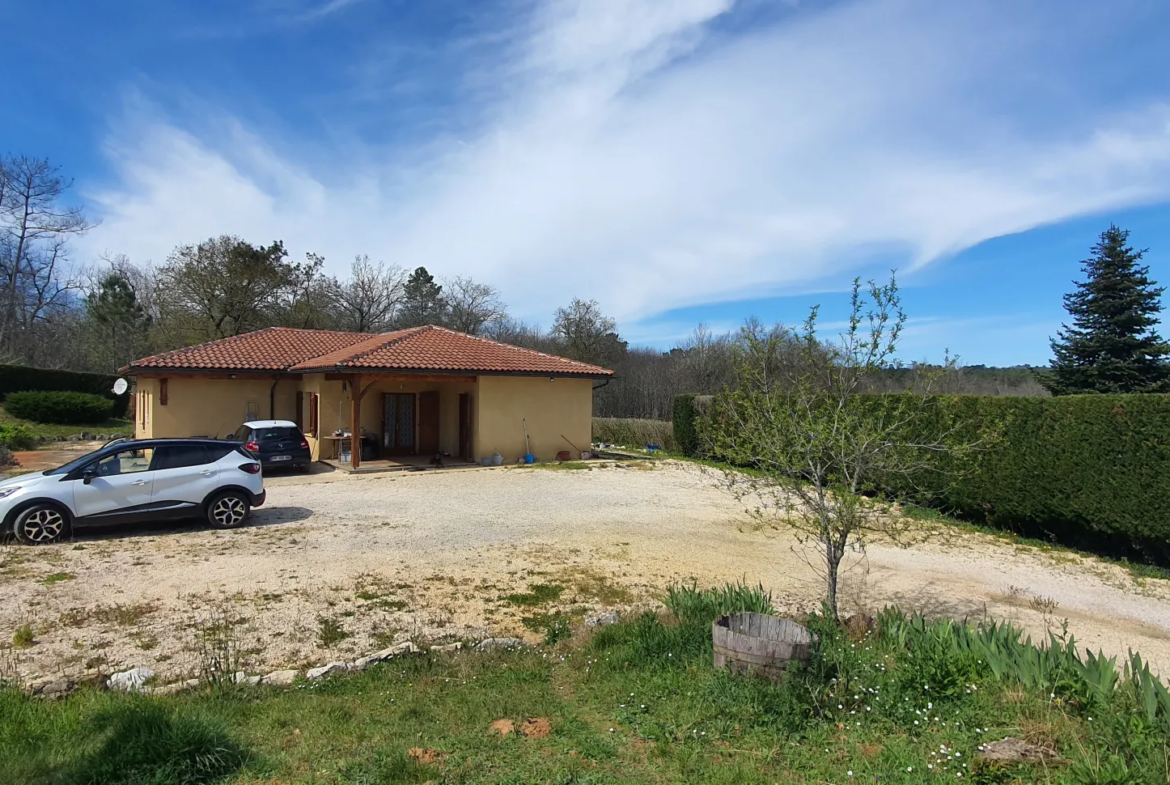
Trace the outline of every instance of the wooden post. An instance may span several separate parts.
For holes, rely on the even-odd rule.
[[[351,469],[356,470],[360,467],[361,439],[361,419],[360,414],[362,393],[361,384],[361,378],[359,374],[353,374],[350,378],[351,406]]]

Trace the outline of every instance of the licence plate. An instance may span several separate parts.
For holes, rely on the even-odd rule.
[[[277,455],[275,456],[271,456],[269,460],[272,461],[287,461],[292,460],[292,456],[288,455]]]

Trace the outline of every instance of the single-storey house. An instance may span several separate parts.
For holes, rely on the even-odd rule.
[[[148,357],[130,363],[121,372],[136,378],[135,435],[142,438],[231,435],[243,422],[260,419],[294,420],[305,434],[315,461],[335,458],[341,449],[348,451],[348,433],[361,433],[364,450],[352,450],[351,468],[358,468],[363,458],[421,460],[443,453],[473,462],[498,452],[510,463],[529,452],[544,461],[567,449],[575,456],[591,442],[593,389],[614,375],[607,369],[434,326],[423,326],[379,334],[274,327]]]

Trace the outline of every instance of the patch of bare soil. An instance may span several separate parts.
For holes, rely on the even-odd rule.
[[[694,578],[703,584],[738,579],[764,582],[782,611],[801,613],[818,606],[822,590],[813,553],[801,549],[788,533],[755,529],[712,477],[693,465],[667,462],[652,471],[614,467],[590,470],[494,469],[359,476],[336,474],[271,479],[267,504],[246,528],[220,533],[196,525],[79,535],[74,541],[46,547],[0,546],[0,646],[10,644],[17,629],[28,624],[34,644],[0,651],[0,669],[16,670],[24,678],[58,674],[78,676],[145,665],[168,680],[196,673],[210,652],[227,656],[249,673],[356,658],[404,639],[437,642],[494,635],[541,639],[541,617],[558,610],[579,618],[610,608],[651,606],[669,582]],[[1003,617],[1039,635],[1066,619],[1081,645],[1118,655],[1134,648],[1164,672],[1170,671],[1170,588],[1162,581],[1137,582],[1121,568],[1089,558],[1040,552],[987,537],[950,531],[910,550],[877,546],[845,571],[844,597],[848,612],[873,613],[889,602],[933,614]]]

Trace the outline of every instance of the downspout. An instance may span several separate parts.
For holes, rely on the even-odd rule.
[[[275,389],[280,380],[278,375],[270,389],[270,393],[269,397],[270,401],[270,415],[268,419],[275,420]]]
[[[606,386],[612,381],[613,377],[607,377],[602,384],[593,386],[592,389],[594,391],[604,388]]]

